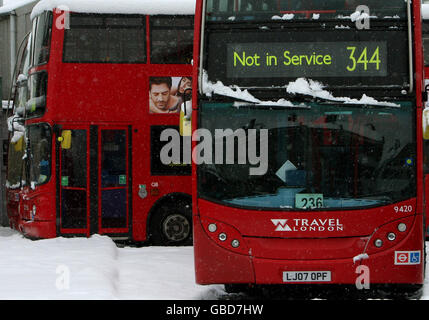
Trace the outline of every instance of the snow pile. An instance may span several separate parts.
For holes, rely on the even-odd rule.
[[[259,105],[274,105],[288,107],[293,107],[294,105],[289,101],[285,99],[280,99],[277,101],[262,101],[258,99],[248,92],[248,90],[242,90],[237,86],[231,86],[233,87],[225,86],[220,80],[215,83],[208,80],[208,75],[206,71],[203,71],[203,76],[202,89],[205,95],[210,97],[214,94],[222,95],[236,99]],[[239,102],[235,102],[233,106],[240,107],[244,103]]]
[[[230,87],[226,86],[220,81],[214,83],[208,80],[208,76],[207,72],[203,71],[203,81],[202,86],[204,94],[210,97],[214,94],[218,94],[250,102],[255,103],[261,102],[257,99],[246,90],[241,90],[238,86]]]
[[[118,248],[108,236],[94,235],[90,238],[60,238],[34,241],[24,238],[12,229],[0,227],[0,299],[63,299],[71,300],[116,299],[187,300],[202,299],[215,299],[224,294],[223,286],[200,286],[195,284],[193,253],[193,247],[168,247]]]
[[[200,286],[195,284],[193,252],[193,247],[149,247],[135,248],[131,247],[117,248],[111,239],[106,236],[95,235],[90,238],[60,238],[34,241],[24,238],[18,233],[8,228],[0,227],[0,300],[24,299],[43,300],[51,299],[60,300],[136,299],[145,300],[184,300],[223,299],[227,296],[221,285]],[[422,300],[429,300],[429,276],[426,275]],[[363,254],[355,258],[366,258]],[[429,251],[429,243],[426,244]]]
[[[283,14],[285,15],[281,16],[276,15],[271,18],[273,20],[292,20],[294,18],[294,14]]]
[[[364,94],[362,95],[361,99],[355,99],[348,97],[337,97],[333,96],[330,92],[323,89],[324,85],[319,82],[310,79],[308,80],[304,78],[299,78],[295,81],[289,83],[286,87],[287,92],[291,94],[300,94],[312,96],[316,98],[327,100],[335,102],[341,102],[347,104],[362,104],[383,106],[396,107],[400,107],[400,105],[394,103],[388,102],[380,102],[375,99]]]
[[[350,18],[352,22],[354,22],[368,19],[371,17],[368,14],[368,13],[356,11],[352,14],[351,14]]]
[[[17,142],[24,136],[25,132],[25,126],[19,122],[22,122],[22,118],[17,115],[13,115],[7,119],[8,129],[9,132],[13,132],[13,136],[11,139],[11,143],[15,143]]]
[[[41,0],[33,9],[31,16],[31,19],[45,11],[51,11],[56,8],[69,11],[84,13],[107,13],[130,14],[148,14],[152,15],[163,14],[191,15],[195,14],[195,8],[196,0],[155,0],[157,1],[149,0],[89,0]]]
[[[389,102],[381,102],[364,94],[362,95],[361,99],[355,99],[348,97],[335,97],[328,91],[324,90],[324,85],[319,82],[304,78],[299,78],[295,81],[291,82],[284,87],[289,94],[301,94],[317,98],[334,102],[338,102],[348,104],[355,104],[372,105],[394,107],[400,107],[400,105]],[[243,90],[237,86],[225,86],[220,80],[215,83],[208,80],[208,75],[206,71],[203,71],[202,89],[204,94],[209,97],[216,94],[225,96],[260,105],[275,105],[289,107],[294,107],[293,103],[285,99],[281,99],[277,101],[261,101],[248,92],[248,90]],[[239,106],[242,104],[238,102],[234,105]]]
[[[353,263],[357,263],[356,262],[364,260],[369,259],[369,255],[365,253],[361,254],[360,254],[354,257],[353,258]]]
[[[115,258],[117,251],[112,241],[108,237],[95,236],[89,239],[78,238],[72,239],[61,238],[49,240],[32,241],[25,239],[20,235],[12,232],[8,233],[4,227],[0,235],[0,280],[1,286],[0,299],[110,299],[114,298],[115,280],[119,276],[114,266]]]
[[[355,22],[364,20],[369,19],[376,19],[379,17],[370,15],[366,12],[362,11],[355,11],[355,12],[348,16],[345,16],[341,14],[336,17],[339,19],[346,19],[346,20],[350,19],[352,21],[350,22]]]

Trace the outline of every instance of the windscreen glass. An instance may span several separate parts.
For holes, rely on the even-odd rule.
[[[198,166],[199,197],[241,207],[284,209],[307,209],[311,208],[330,209],[379,206],[414,197],[416,193],[416,152],[414,118],[411,103],[402,103],[399,107],[319,104],[314,103],[302,104],[294,108],[272,107],[235,106],[231,103],[208,103],[202,103],[200,125],[207,133],[201,143],[204,147],[199,155],[206,160]]]

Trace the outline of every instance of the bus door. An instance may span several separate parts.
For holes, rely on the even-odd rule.
[[[98,134],[99,155],[98,158],[98,176],[99,180],[98,197],[98,225],[99,233],[120,234],[125,234],[129,232],[129,194],[130,187],[129,180],[129,139],[128,128],[114,127],[99,127]]]
[[[125,127],[92,126],[76,128],[63,126],[61,137],[62,141],[59,145],[59,168],[58,172],[59,198],[57,209],[59,213],[59,234],[79,234],[89,236],[93,234],[109,234],[115,236],[130,236],[130,211],[129,206],[130,202],[129,149],[129,129]],[[69,143],[64,143],[69,139]]]
[[[61,137],[57,138],[60,142],[57,146],[57,154],[58,158],[56,171],[58,179],[57,182],[57,233],[62,235],[67,234],[82,234],[89,236],[90,218],[89,213],[90,209],[89,174],[90,147],[89,128],[83,128],[63,127]]]

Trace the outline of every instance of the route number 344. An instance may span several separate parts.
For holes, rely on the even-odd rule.
[[[357,69],[358,66],[363,66],[364,71],[368,70],[368,65],[372,64],[376,66],[376,70],[380,70],[380,62],[381,64],[380,55],[380,50],[378,46],[373,53],[369,52],[368,48],[364,47],[360,53],[357,47],[353,46],[350,46],[346,49],[351,52],[349,57],[351,65],[346,66],[348,71],[353,72]]]

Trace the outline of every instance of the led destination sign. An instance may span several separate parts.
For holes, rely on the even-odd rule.
[[[262,43],[228,43],[227,48],[227,78],[260,78],[323,77],[361,77],[365,76],[376,77],[384,77],[388,76],[387,41],[365,41],[361,42],[312,42]]]
[[[207,72],[209,81],[215,83],[220,80],[224,85],[248,88],[265,88],[282,87],[290,82],[303,77],[318,81],[329,89],[354,90],[358,91],[368,87],[374,89],[374,95],[396,94],[408,89],[410,85],[408,34],[406,26],[395,28],[374,28],[368,31],[348,29],[325,29],[321,31],[318,26],[313,28],[292,28],[276,29],[274,25],[267,29],[253,29],[245,26],[232,30],[215,28],[205,36],[205,49],[203,58],[204,68]]]

